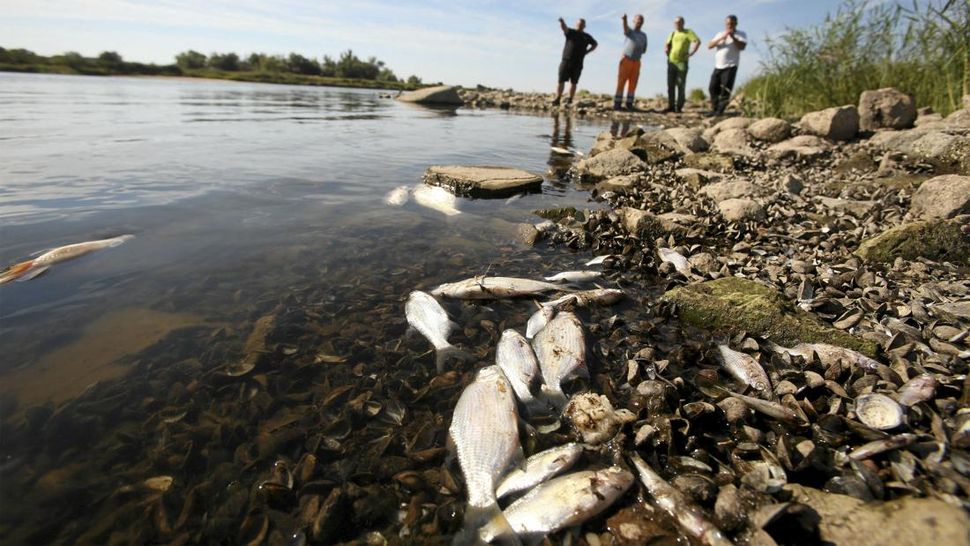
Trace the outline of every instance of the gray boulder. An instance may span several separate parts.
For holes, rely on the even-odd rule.
[[[763,207],[758,203],[750,199],[739,198],[723,200],[717,204],[718,208],[723,218],[730,222],[753,220],[759,221],[765,219],[765,212]]]
[[[543,178],[539,175],[520,169],[505,167],[483,166],[431,166],[426,172],[424,178],[426,183],[445,187],[460,195],[489,196],[498,196],[538,189],[542,185]]]
[[[754,184],[747,180],[727,180],[709,184],[700,189],[697,194],[711,198],[716,203],[729,199],[755,196],[758,192],[759,188]]]
[[[404,93],[398,97],[399,101],[422,104],[443,105],[454,105],[459,106],[464,104],[458,93],[458,88],[454,86],[449,86],[444,85],[440,86],[429,87]]]
[[[622,176],[613,177],[601,182],[596,185],[596,189],[601,192],[612,191],[619,193],[626,193],[632,191],[638,184],[641,178],[637,175],[620,175]]]
[[[863,131],[875,131],[879,129],[891,129],[898,130],[912,127],[917,116],[915,101],[912,97],[893,88],[885,88],[876,90],[865,91],[861,94],[858,108],[859,116],[859,128]]]
[[[800,120],[801,129],[807,133],[835,141],[843,141],[852,139],[859,131],[859,116],[858,109],[852,104],[847,106],[835,107],[806,114]]]
[[[747,157],[755,156],[755,151],[748,143],[748,132],[744,129],[730,129],[718,133],[714,138],[713,147],[716,151],[726,154]]]
[[[708,150],[709,146],[708,142],[701,136],[701,130],[681,127],[665,129],[663,132],[670,136],[680,147],[682,153],[702,152]]]
[[[720,181],[725,175],[722,173],[706,170],[687,167],[675,170],[675,175],[694,189],[698,189],[708,183]]]
[[[970,176],[950,175],[944,175],[933,178],[922,183],[912,197],[911,211],[917,215],[930,218],[951,218],[960,214],[970,213]]]
[[[777,118],[764,118],[753,123],[747,127],[747,131],[754,139],[765,142],[772,143],[780,142],[787,138],[790,134],[791,129],[790,125],[787,121]]]
[[[579,162],[576,167],[579,174],[586,179],[599,180],[632,173],[639,170],[644,166],[644,162],[636,155],[625,148],[617,147],[601,153]]]
[[[804,188],[803,181],[798,177],[792,174],[787,174],[777,181],[777,185],[778,189],[785,192],[796,195],[801,193]]]
[[[848,214],[855,217],[860,218],[871,212],[876,205],[876,201],[868,200],[856,200],[819,196],[815,199],[825,207],[839,214]]]
[[[750,118],[742,117],[732,117],[723,120],[711,127],[705,130],[703,133],[704,138],[711,142],[715,136],[722,132],[735,129],[746,129],[754,120]]]
[[[816,136],[810,135],[800,135],[790,139],[780,142],[769,147],[767,150],[768,155],[775,159],[797,159],[812,158],[826,153],[832,147],[829,143]]]
[[[686,167],[703,170],[721,172],[723,173],[735,171],[734,159],[728,155],[705,152],[685,155],[683,161]]]

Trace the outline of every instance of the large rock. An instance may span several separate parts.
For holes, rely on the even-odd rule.
[[[923,182],[913,196],[911,203],[911,211],[918,215],[930,218],[951,218],[959,214],[970,213],[970,176],[950,175],[942,175]]]
[[[647,211],[630,207],[624,207],[619,211],[622,224],[625,230],[630,233],[636,235],[645,231],[649,233],[658,233],[662,231],[661,225],[654,215]]]
[[[676,170],[674,175],[694,189],[698,189],[706,184],[719,181],[724,178],[724,174],[717,172],[686,167]]]
[[[697,129],[680,127],[665,129],[663,132],[670,136],[680,147],[682,154],[707,151],[709,147],[708,142],[701,136],[701,132]]]
[[[723,120],[711,127],[705,130],[703,134],[704,138],[710,141],[717,135],[722,132],[737,129],[746,129],[754,120],[750,118],[742,117],[732,117]]]
[[[464,104],[458,93],[458,88],[454,86],[436,86],[403,93],[397,99],[401,101],[421,104],[442,105],[452,105],[459,106]]]
[[[810,135],[800,135],[787,140],[783,141],[768,147],[767,152],[769,156],[775,159],[810,159],[821,155],[827,152],[831,147],[827,142],[816,136]]]
[[[699,218],[690,214],[674,212],[669,212],[663,214],[657,215],[656,219],[660,224],[662,231],[666,233],[681,233],[687,231],[688,227],[698,222]]]
[[[610,191],[620,193],[627,193],[633,190],[640,184],[641,178],[639,175],[624,175],[610,178],[597,184],[595,188],[601,192]]]
[[[685,153],[684,149],[672,135],[664,131],[652,131],[637,136],[633,141],[628,137],[620,141],[617,145],[627,147],[630,151],[649,164],[656,164],[673,159]]]
[[[791,127],[787,121],[777,118],[764,118],[753,123],[747,127],[747,131],[754,139],[765,142],[772,143],[780,142],[785,139],[790,135]]]
[[[713,144],[713,148],[720,153],[745,157],[750,157],[755,155],[755,151],[748,143],[748,132],[744,129],[730,129],[718,133],[714,138]]]
[[[725,277],[720,279],[677,287],[665,293],[661,300],[673,305],[680,319],[688,324],[720,334],[736,335],[742,332],[768,338],[777,343],[788,346],[803,342],[820,342],[846,347],[873,356],[876,350],[876,344],[828,326],[812,315],[795,307],[779,292],[756,281],[735,277]]]
[[[970,175],[970,136],[962,135],[955,135],[939,132],[931,132],[922,136],[912,143],[910,153],[926,160],[941,170],[953,170]]]
[[[819,196],[815,199],[828,209],[840,214],[848,214],[857,218],[861,218],[872,211],[876,205],[876,201],[868,200],[857,200],[827,197],[825,196]]]
[[[424,179],[426,183],[445,187],[460,195],[485,196],[499,196],[537,189],[541,186],[543,178],[539,175],[515,168],[487,166],[432,166],[425,172]]]
[[[861,94],[858,108],[859,116],[859,128],[863,131],[875,131],[879,129],[891,129],[898,130],[912,127],[917,117],[916,103],[912,97],[893,88],[884,88],[876,90],[865,91]]]
[[[734,171],[734,159],[730,156],[712,153],[696,153],[684,156],[683,161],[686,167],[703,170],[725,173]]]
[[[756,221],[762,221],[765,217],[765,210],[760,204],[753,200],[744,198],[732,198],[721,201],[717,205],[718,209],[723,218],[730,222],[747,221],[751,220]]]
[[[577,171],[583,178],[595,180],[599,180],[632,173],[642,169],[645,163],[636,155],[626,148],[616,147],[588,159],[580,161],[576,166]]]
[[[855,105],[836,107],[806,114],[800,120],[801,130],[807,133],[836,141],[843,141],[853,139],[859,130],[859,114]]]
[[[747,180],[740,179],[738,180],[725,180],[709,184],[701,188],[698,192],[699,195],[705,196],[710,198],[716,203],[729,199],[756,196],[759,192],[759,187]]]
[[[868,262],[892,263],[897,257],[907,260],[915,260],[920,257],[936,261],[947,261],[953,263],[970,265],[970,235],[963,233],[959,224],[955,221],[939,220],[930,220],[899,225],[861,243],[855,254]]]
[[[845,495],[830,493],[796,484],[789,484],[783,487],[791,497],[791,501],[807,505],[819,515],[819,538],[822,543],[837,546],[919,546],[928,545],[967,546],[970,542],[970,522],[964,511],[939,499],[906,497],[884,502],[877,501],[867,502]]]

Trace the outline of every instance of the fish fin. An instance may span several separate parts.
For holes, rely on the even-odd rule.
[[[466,507],[462,529],[455,535],[452,541],[453,546],[479,545],[493,543],[521,546],[521,542],[496,502],[485,508],[470,506]]]
[[[40,267],[31,269],[25,273],[19,278],[17,280],[18,282],[22,282],[33,279],[37,277],[46,272],[49,268],[49,266],[44,266]]]
[[[404,334],[404,339],[409,339],[413,337],[418,333],[416,329],[413,326],[409,325]]]
[[[435,357],[436,370],[438,374],[443,373],[445,368],[445,364],[450,360],[458,360],[464,362],[469,362],[474,360],[474,356],[467,352],[453,345],[449,345],[445,347],[437,349]]]
[[[33,266],[34,260],[28,260],[10,266],[1,273],[0,274],[0,284],[10,282],[19,278],[25,274]]]
[[[538,398],[544,403],[556,411],[562,412],[568,402],[568,398],[561,389],[557,390],[547,388],[543,388]]]

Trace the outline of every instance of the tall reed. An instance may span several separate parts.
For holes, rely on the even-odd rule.
[[[932,106],[936,111],[946,114],[961,107],[961,96],[970,93],[970,0],[914,0],[910,3],[850,0],[818,25],[804,29],[790,29],[766,42],[768,51],[757,76],[748,81],[741,89],[741,107],[748,115],[796,118],[807,112],[833,106],[856,104],[862,91],[891,86],[914,96],[919,106]]]

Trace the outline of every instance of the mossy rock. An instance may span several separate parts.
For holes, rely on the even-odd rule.
[[[661,300],[676,305],[677,314],[682,321],[700,328],[723,334],[734,335],[745,332],[767,338],[782,345],[792,345],[801,342],[813,343],[818,342],[841,346],[874,356],[876,351],[876,344],[828,326],[809,313],[795,308],[777,291],[758,282],[736,277],[725,277],[718,279],[674,288],[665,294]]]
[[[897,258],[908,260],[914,260],[920,257],[936,261],[947,261],[955,264],[970,265],[970,236],[963,233],[960,226],[957,222],[941,220],[931,220],[903,224],[890,229],[879,235],[862,242],[854,254],[868,262],[891,263]]]
[[[578,212],[575,207],[570,206],[568,207],[560,207],[544,209],[536,209],[532,213],[542,218],[548,219],[557,222],[565,218],[574,218]]]

